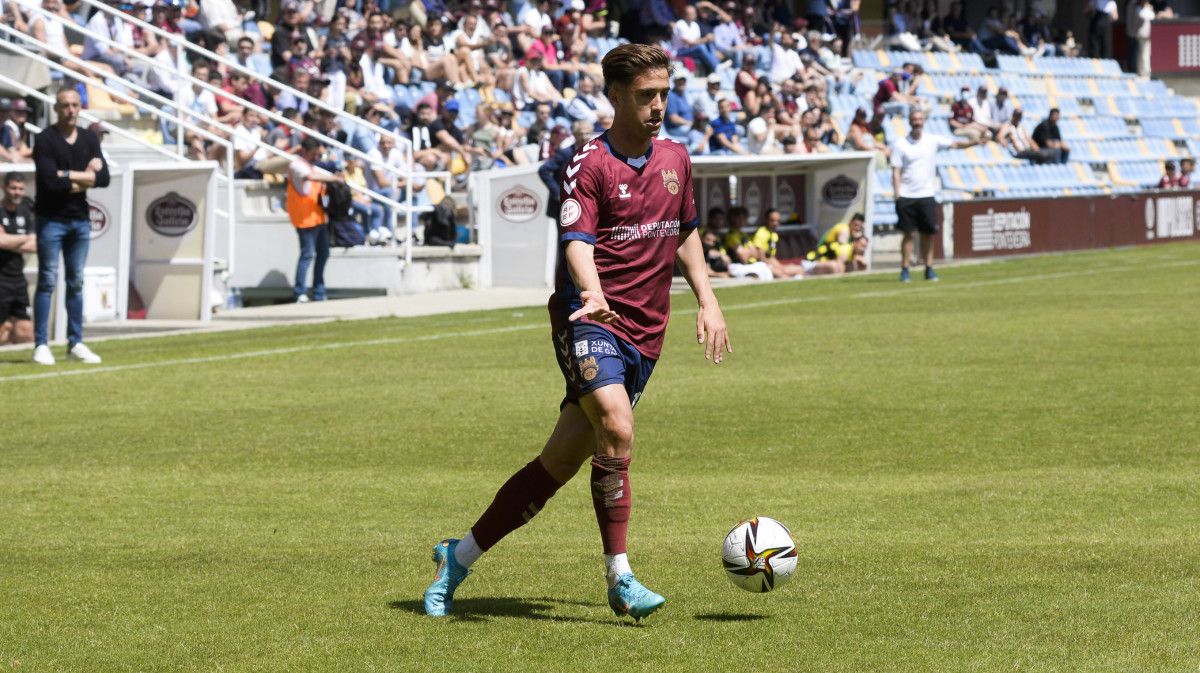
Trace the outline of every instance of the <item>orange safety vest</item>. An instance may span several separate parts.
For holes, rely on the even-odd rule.
[[[298,229],[312,228],[326,223],[326,215],[320,202],[320,198],[324,191],[324,183],[309,180],[310,187],[308,195],[302,194],[293,187],[290,171],[287,178],[286,209],[293,225]]]

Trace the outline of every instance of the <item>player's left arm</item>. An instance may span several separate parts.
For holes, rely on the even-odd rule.
[[[685,169],[682,173],[683,201],[680,216],[681,227],[680,244],[677,249],[676,257],[684,276],[698,301],[696,329],[698,343],[704,345],[706,358],[717,364],[722,363],[725,353],[731,353],[732,349],[725,320],[709,281],[708,270],[698,229],[699,219],[695,206],[690,161],[685,158]]]

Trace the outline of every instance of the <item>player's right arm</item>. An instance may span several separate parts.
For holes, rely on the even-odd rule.
[[[589,165],[589,155],[599,150],[597,140],[592,140],[580,148],[571,158],[563,170],[560,191],[562,199],[558,221],[560,242],[564,247],[564,255],[568,271],[579,293],[582,306],[571,314],[568,319],[574,321],[584,317],[603,324],[612,324],[621,317],[610,309],[604,296],[594,258],[594,248],[597,236],[602,190],[600,175],[593,165]]]

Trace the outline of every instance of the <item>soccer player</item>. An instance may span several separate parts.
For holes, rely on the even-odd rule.
[[[658,47],[630,44],[611,50],[601,62],[608,96],[616,112],[612,129],[583,145],[561,173],[560,242],[555,291],[548,303],[556,358],[567,385],[556,426],[540,455],[519,470],[500,488],[491,504],[462,539],[444,539],[435,546],[436,577],[424,594],[425,611],[433,617],[450,613],[454,593],[480,555],[541,511],[550,497],[589,460],[592,498],[602,540],[610,606],[618,616],[628,615],[639,621],[666,602],[635,579],[628,560],[626,538],[632,502],[629,470],[633,445],[633,411],[660,354],[669,311],[669,294],[673,265],[678,261],[699,303],[695,330],[707,358],[718,364],[731,349],[723,315],[709,285],[693,195],[690,160],[683,145],[656,138],[664,118],[669,86],[670,58]]]

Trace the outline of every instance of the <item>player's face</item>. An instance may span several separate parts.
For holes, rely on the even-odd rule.
[[[25,182],[20,180],[8,183],[5,187],[5,193],[7,200],[11,203],[16,203],[22,200],[25,194]]]
[[[767,224],[768,228],[774,230],[779,226],[781,219],[781,214],[777,212],[773,212],[768,215]]]
[[[666,68],[649,71],[639,76],[629,85],[618,85],[610,88],[610,99],[616,112],[614,125],[643,137],[652,137],[658,134],[661,126],[670,85]]]

